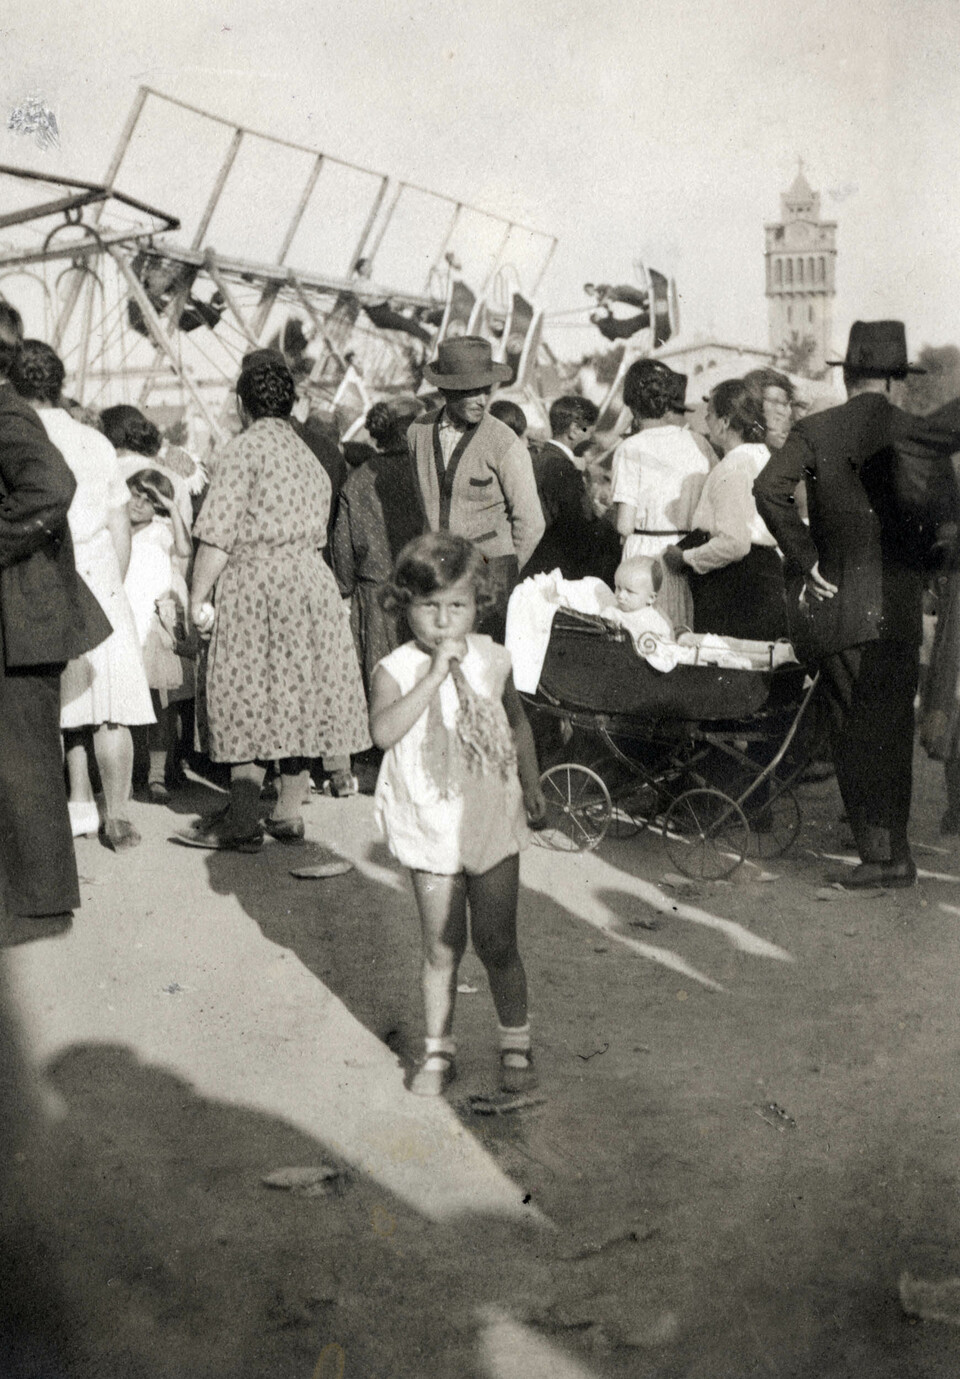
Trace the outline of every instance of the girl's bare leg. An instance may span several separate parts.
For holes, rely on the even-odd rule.
[[[474,947],[487,972],[500,1026],[512,1028],[524,1027],[527,1021],[527,982],[517,943],[517,914],[519,879],[519,855],[512,855],[482,875],[471,875],[466,878],[466,889],[470,910],[471,933]]]
[[[463,875],[442,875],[412,870],[411,877],[421,919],[423,962],[421,978],[425,1017],[425,1029],[428,1040],[447,1039],[451,1036],[455,1002],[457,972],[467,942],[466,879]]]

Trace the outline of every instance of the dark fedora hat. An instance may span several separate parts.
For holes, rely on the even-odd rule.
[[[432,385],[444,391],[468,391],[508,380],[512,374],[511,366],[493,362],[491,344],[486,338],[475,336],[462,336],[444,341],[439,346],[436,360],[424,368],[424,378]]]
[[[903,377],[910,373],[926,373],[923,369],[908,364],[905,329],[903,322],[895,320],[872,321],[855,321],[851,326],[846,355],[843,361],[826,361],[830,367],[843,367],[864,377]]]

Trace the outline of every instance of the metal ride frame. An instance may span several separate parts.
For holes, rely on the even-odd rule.
[[[607,835],[625,839],[645,828],[658,828],[671,861],[686,876],[701,880],[726,878],[742,864],[752,844],[760,859],[778,857],[788,850],[801,826],[801,812],[793,787],[810,765],[810,750],[791,760],[787,771],[779,773],[819,686],[819,674],[815,675],[795,705],[764,709],[748,721],[706,725],[685,720],[658,722],[570,707],[539,689],[536,695],[521,695],[531,709],[599,738],[607,754],[587,765],[571,760],[549,767],[540,778],[548,804],[547,824],[540,835],[546,845],[558,850],[585,851],[596,849]],[[712,776],[701,770],[719,761],[733,767],[738,787],[718,788],[716,769]],[[776,742],[777,748],[762,768],[750,748],[768,748]],[[639,748],[648,749],[647,759],[640,758]]]
[[[0,253],[0,278],[64,259],[74,271],[56,313],[51,342],[61,352],[80,308],[79,341],[71,352],[70,387],[81,399],[91,378],[107,378],[104,348],[90,360],[104,326],[106,291],[92,264],[107,266],[116,279],[116,292],[137,305],[152,354],[136,369],[126,359],[118,371],[140,382],[138,404],[145,407],[158,389],[176,387],[202,416],[213,440],[224,437],[223,412],[209,395],[211,389],[226,393],[230,371],[244,351],[263,345],[276,325],[278,307],[303,314],[320,349],[308,382],[319,386],[322,375],[334,373],[330,405],[352,384],[366,403],[369,399],[362,378],[388,377],[401,359],[395,332],[352,321],[345,340],[332,339],[331,315],[347,297],[361,306],[389,299],[408,311],[442,309],[453,285],[454,261],[449,251],[467,214],[503,227],[495,251],[486,258],[478,298],[482,300],[507,261],[512,237],[519,232],[545,247],[528,291],[535,293],[558,245],[556,237],[457,199],[237,123],[143,85],[137,93],[102,184],[85,183],[12,168],[0,168],[0,173],[61,184],[67,193],[22,213],[0,216],[0,229],[47,217],[65,216],[39,249]],[[148,102],[174,107],[229,132],[228,144],[188,244],[172,238],[181,221],[116,190]],[[246,139],[307,156],[309,167],[272,262],[218,254],[205,241]],[[365,217],[350,256],[350,277],[290,266],[287,260],[305,218],[318,211],[317,192],[322,173],[327,166],[371,178],[371,199],[353,204]],[[451,209],[420,293],[373,282],[372,268],[401,206],[424,196]],[[193,288],[207,281],[223,303],[216,343],[220,352],[232,350],[235,357],[215,363],[199,343],[210,343],[215,327],[208,322],[187,351],[212,364],[215,377],[205,377],[184,362],[184,340],[178,324]],[[157,309],[133,263],[138,254],[143,262],[178,266],[183,285]],[[155,219],[156,224],[122,232],[105,231],[102,219],[105,204],[110,200]],[[366,351],[365,368],[350,365],[355,336]],[[85,236],[56,244],[53,237],[69,225]],[[104,357],[100,374],[93,374],[90,363]]]

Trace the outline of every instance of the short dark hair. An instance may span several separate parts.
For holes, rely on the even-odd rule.
[[[642,359],[634,362],[626,372],[623,385],[623,402],[634,414],[642,419],[655,420],[661,419],[667,411],[673,410],[677,399],[677,388],[670,369],[658,360]]]
[[[64,365],[55,351],[43,341],[30,339],[22,341],[10,368],[9,378],[18,393],[28,400],[56,404],[60,397],[65,377]]]
[[[145,486],[148,485],[156,490],[169,500],[174,500],[175,492],[173,484],[169,477],[157,469],[144,468],[130,475],[126,481],[128,488],[132,491],[136,490],[146,493]]]
[[[725,421],[747,442],[763,442],[766,435],[766,424],[763,412],[761,397],[747,385],[744,379],[734,379],[721,382],[714,387],[709,396],[710,404],[716,416]]]
[[[137,408],[128,404],[120,404],[104,409],[100,415],[100,428],[116,449],[128,450],[152,459],[159,452],[162,442],[161,431]]]
[[[476,546],[466,538],[447,532],[432,532],[415,538],[404,546],[398,555],[390,581],[380,590],[380,605],[389,613],[403,612],[415,598],[423,598],[449,587],[464,578],[469,578],[473,586],[478,612],[483,612],[496,604],[496,593],[487,560]]]
[[[21,314],[9,303],[0,297],[0,376],[7,377],[23,338],[23,324]]]
[[[411,423],[423,410],[421,402],[412,396],[404,396],[376,402],[367,412],[365,422],[367,433],[381,451],[405,449],[407,431]]]
[[[291,414],[296,395],[295,383],[289,368],[284,364],[270,359],[260,361],[242,371],[236,385],[236,393],[247,412],[255,421],[265,417],[286,418]]]
[[[521,439],[525,436],[528,425],[527,418],[521,407],[510,399],[496,399],[487,409],[490,414],[507,426]]]
[[[795,389],[790,379],[783,373],[774,369],[766,367],[762,367],[749,371],[743,378],[743,382],[753,391],[757,393],[762,401],[764,391],[768,388],[776,388],[783,391],[792,403],[795,399]]]
[[[554,401],[549,410],[549,422],[552,436],[556,437],[566,434],[572,424],[578,422],[587,427],[596,425],[599,417],[599,408],[588,398],[581,395],[564,395]]]

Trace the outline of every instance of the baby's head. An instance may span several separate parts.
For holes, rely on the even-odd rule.
[[[617,568],[614,581],[618,607],[625,612],[633,612],[652,605],[661,587],[663,575],[660,562],[652,557],[637,556],[624,560]]]

